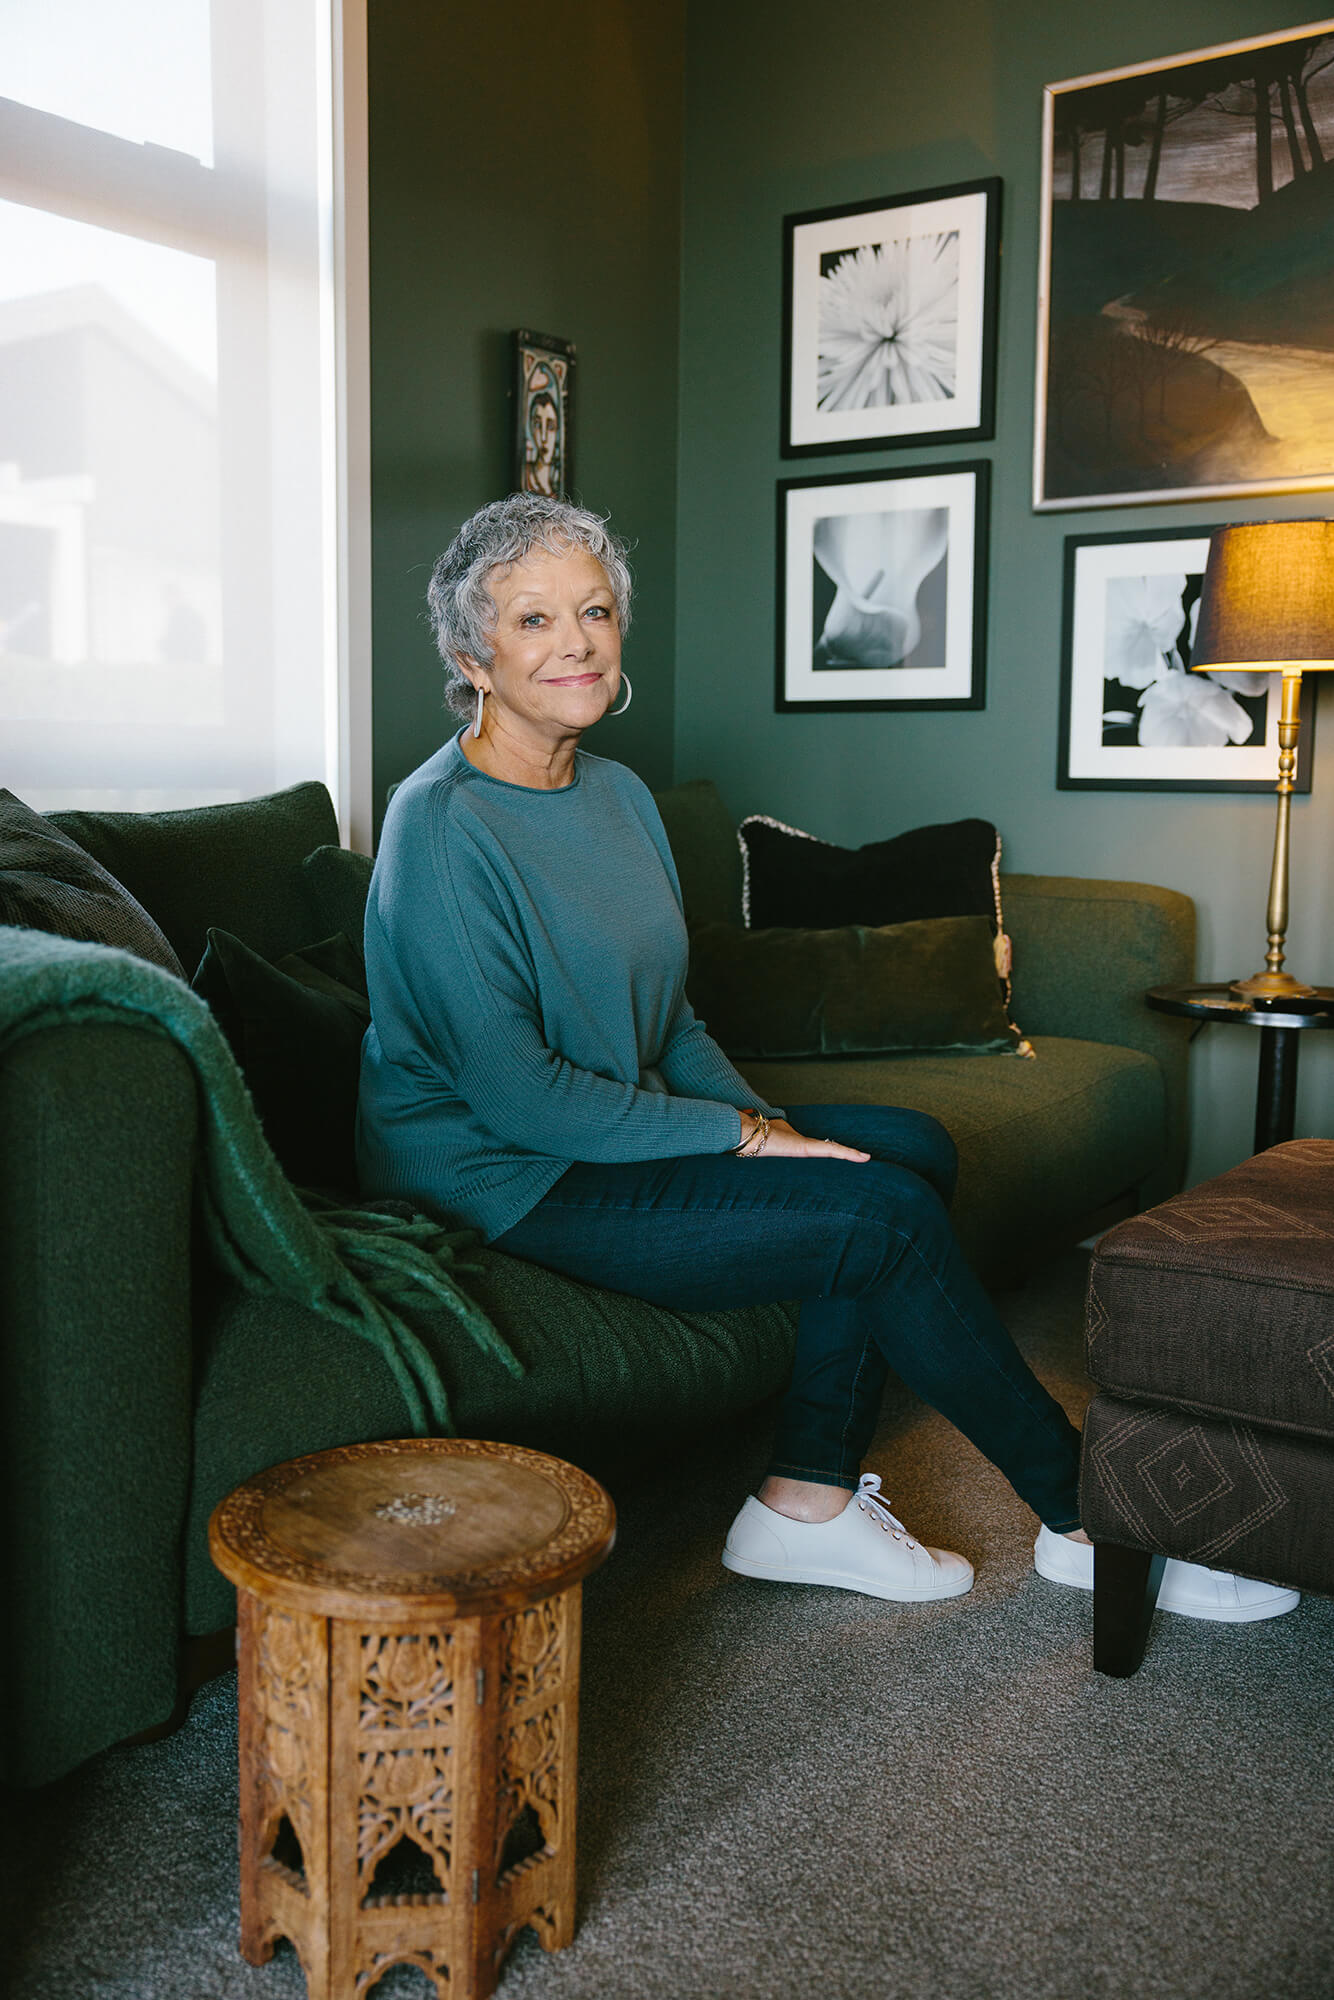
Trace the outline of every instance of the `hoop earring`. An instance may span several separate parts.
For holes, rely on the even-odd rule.
[[[479,738],[481,730],[485,692],[484,688],[479,684],[476,688],[476,700],[474,720],[471,727],[470,734],[473,738]]]
[[[625,691],[625,700],[621,707],[613,709],[607,712],[611,716],[623,715],[629,708],[632,698],[632,686],[628,675],[622,673],[620,677],[624,685]]]

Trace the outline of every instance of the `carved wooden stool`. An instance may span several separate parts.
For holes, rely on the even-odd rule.
[[[281,1464],[246,1482],[216,1509],[209,1528],[212,1559],[238,1587],[241,1810],[241,1953],[254,1964],[268,1960],[280,1935],[297,1948],[311,2000],[368,1995],[393,1964],[420,1967],[443,2000],[491,1994],[516,1933],[528,1923],[548,1951],[568,1945],[574,1929],[577,1714],[582,1578],[606,1559],[614,1537],[614,1506],[595,1480],[556,1458],[505,1443],[429,1439],[352,1445]]]

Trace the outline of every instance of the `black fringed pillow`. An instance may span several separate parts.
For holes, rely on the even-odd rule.
[[[997,973],[1009,988],[1009,942],[1004,932],[999,883],[1001,843],[995,826],[978,818],[924,827],[854,849],[843,848],[763,815],[750,815],[737,829],[743,858],[743,922],[750,930],[777,927],[828,930],[854,925],[876,928],[938,917],[986,916],[993,925]]]
[[[1000,889],[1001,840],[994,824],[976,818],[918,828],[856,849],[842,848],[764,815],[750,815],[737,830],[743,861],[743,924],[753,930],[773,928],[835,930],[850,926],[877,929],[938,918],[985,917],[991,926],[995,967],[1007,1016],[1012,997],[1010,940],[1005,932]],[[1033,1047],[1010,1022],[1017,1053],[1031,1058]]]

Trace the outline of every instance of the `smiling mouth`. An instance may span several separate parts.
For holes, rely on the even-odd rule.
[[[598,672],[561,677],[549,677],[547,684],[554,685],[588,685],[600,680],[603,676]]]

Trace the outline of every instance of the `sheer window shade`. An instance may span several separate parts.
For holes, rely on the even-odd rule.
[[[0,112],[0,780],[40,809],[82,804],[138,810],[240,798],[314,776],[327,781],[347,814],[347,656],[346,359],[341,221],[343,0],[115,0],[12,0]]]

